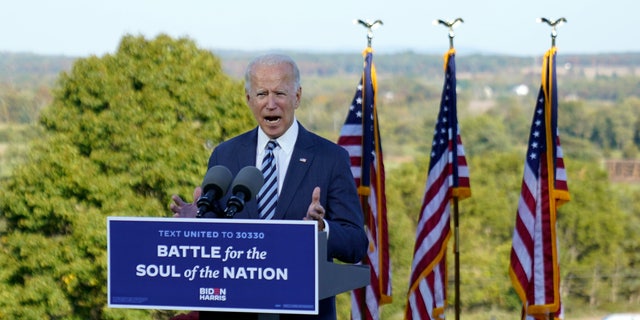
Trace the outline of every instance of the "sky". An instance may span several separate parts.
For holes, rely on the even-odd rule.
[[[416,0],[142,0],[5,0],[0,7],[0,52],[29,53],[81,57],[114,53],[123,36],[129,34],[151,39],[162,33],[177,38],[191,38],[200,48],[213,50],[334,52],[359,54],[367,45],[367,28],[352,22],[357,19],[370,21],[381,20],[384,24],[373,31],[372,47],[376,53],[392,53],[406,51],[422,53],[445,53],[449,46],[448,28],[440,24],[432,24],[434,20],[452,21],[459,17],[465,22],[454,28],[454,45],[458,54],[477,53],[529,56],[541,55],[551,47],[551,26],[536,21],[542,17],[554,21],[563,17],[568,21],[557,27],[556,45],[559,54],[582,54],[640,52],[637,18],[640,7],[640,1],[634,0]]]

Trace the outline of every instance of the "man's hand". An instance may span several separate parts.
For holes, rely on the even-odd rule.
[[[176,195],[172,195],[173,202],[170,206],[171,211],[174,212],[174,217],[185,218],[195,218],[197,214],[198,209],[196,203],[197,199],[201,196],[202,192],[202,188],[199,186],[194,189],[193,195],[194,203],[188,203],[183,200],[180,196]]]
[[[325,210],[320,203],[320,191],[321,193],[320,187],[315,187],[312,194],[312,200],[307,212],[306,216],[304,220],[318,220],[318,231],[324,231],[325,227],[324,219],[325,215]]]

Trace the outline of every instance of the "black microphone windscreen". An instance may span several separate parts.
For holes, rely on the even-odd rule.
[[[229,169],[221,165],[217,165],[210,168],[207,172],[203,180],[202,187],[204,194],[212,188],[216,188],[216,199],[221,198],[227,191],[231,183],[233,176]]]
[[[258,193],[264,182],[264,178],[262,172],[257,168],[253,166],[248,166],[241,169],[234,180],[232,186],[232,191],[234,194],[238,192],[242,192],[246,195],[244,201],[248,201]]]

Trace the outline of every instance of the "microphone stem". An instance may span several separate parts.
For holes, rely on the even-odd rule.
[[[204,218],[208,207],[204,205],[202,205],[198,207],[198,211],[196,217],[197,218]]]
[[[245,196],[245,192],[238,190],[239,191],[235,192],[233,196],[228,200],[227,205],[225,212],[227,218],[233,218],[234,215],[238,212],[242,211],[244,209],[246,194]]]

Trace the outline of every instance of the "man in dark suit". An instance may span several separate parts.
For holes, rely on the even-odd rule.
[[[208,168],[222,164],[235,175],[245,166],[256,166],[261,169],[268,141],[275,142],[274,154],[277,167],[277,205],[271,219],[308,220],[317,220],[319,231],[326,231],[328,235],[327,257],[349,263],[359,262],[366,254],[368,243],[363,227],[364,223],[360,203],[351,171],[348,153],[341,147],[305,129],[296,119],[295,110],[299,107],[302,91],[298,66],[289,56],[271,54],[258,57],[249,64],[245,76],[245,90],[247,102],[258,124],[256,128],[222,143],[215,148],[209,159]],[[335,297],[320,300],[320,311],[318,316],[282,315],[280,319],[336,319]],[[185,202],[174,194],[172,208],[175,217],[195,217],[197,210],[194,204]],[[245,204],[244,210],[234,215],[235,219],[259,219],[258,201],[252,199]],[[245,315],[235,314],[207,313],[206,317],[213,319],[245,319]],[[199,186],[194,193],[194,200],[202,194]],[[226,203],[228,195],[219,202]],[[246,319],[256,319],[246,314]]]

